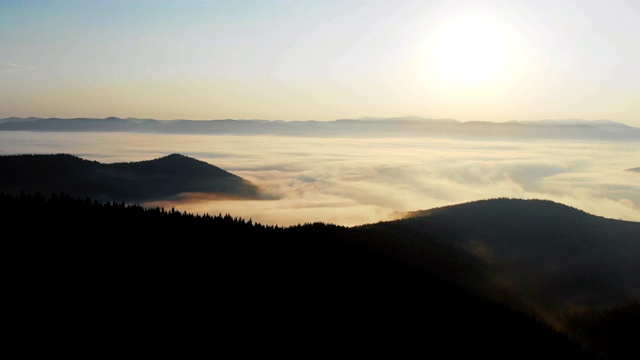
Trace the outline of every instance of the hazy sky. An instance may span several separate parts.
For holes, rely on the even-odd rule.
[[[640,127],[640,0],[627,0],[391,1],[318,0],[314,1],[0,1],[0,116],[79,117],[134,117],[166,119],[192,119],[251,118],[297,120],[416,115],[425,117],[496,121],[555,118],[609,119]]]

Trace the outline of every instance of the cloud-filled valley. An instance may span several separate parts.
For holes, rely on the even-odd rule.
[[[640,183],[637,172],[625,171],[638,166],[636,159],[640,158],[640,145],[633,142],[531,141],[489,141],[431,138],[336,138],[269,136],[162,135],[157,134],[0,132],[0,154],[51,153],[66,153],[105,163],[147,160],[173,153],[179,153],[205,161],[253,182],[270,196],[264,200],[230,200],[190,193],[173,202],[149,202],[144,205],[171,207],[184,211],[209,214],[227,213],[267,224],[287,225],[319,221],[348,225],[354,225],[390,219],[402,212],[432,208],[480,199],[502,197],[550,199],[601,216],[640,222]]]
[[[394,358],[446,354],[453,358],[542,359],[551,354],[562,359],[640,359],[640,47],[640,0],[542,1],[431,0],[427,1],[78,1],[0,1],[0,218],[5,226],[7,328],[11,329],[9,344],[51,344],[74,352],[80,343],[141,344],[153,351],[144,338],[162,339],[160,350],[202,348],[216,355],[240,351],[281,354],[349,352]]]

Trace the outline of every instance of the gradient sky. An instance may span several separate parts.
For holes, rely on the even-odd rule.
[[[132,117],[166,119],[195,119],[250,118],[296,120],[327,120],[373,116],[415,116],[493,121],[579,118],[591,120],[604,118],[640,126],[640,0],[606,0],[415,1],[349,0],[288,1],[0,1],[0,118],[13,116],[64,117]]]

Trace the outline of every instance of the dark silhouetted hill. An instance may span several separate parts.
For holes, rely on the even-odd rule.
[[[629,170],[627,171],[640,172],[640,167],[636,168],[627,169]]]
[[[104,164],[65,154],[55,155],[22,155],[0,156],[0,190],[7,193],[34,192],[53,193],[62,192],[82,197],[88,197],[102,201],[144,201],[161,199],[191,192],[213,194],[242,198],[259,198],[259,191],[256,186],[237,176],[210,164],[178,154],[173,154],[159,159],[137,162]]]
[[[385,224],[372,225],[379,227],[392,227],[396,232],[414,231],[433,239],[455,245],[480,259],[495,271],[495,276],[513,291],[525,292],[528,298],[538,300],[538,305],[559,306],[619,305],[629,300],[640,298],[640,223],[603,218],[554,202],[541,200],[493,199],[410,213],[407,219]]]
[[[499,359],[539,359],[550,355],[574,359],[590,358],[575,342],[527,314],[477,294],[464,284],[467,277],[483,282],[485,268],[466,252],[411,231],[392,231],[388,226],[348,228],[318,223],[283,228],[259,224],[225,215],[198,215],[76,198],[57,193],[49,197],[40,194],[0,195],[0,213],[6,234],[17,234],[3,237],[4,268],[3,299],[7,311],[3,324],[24,339],[35,332],[77,343],[89,338],[107,339],[109,347],[127,338],[137,341],[143,336],[154,336],[162,350],[187,338],[193,347],[198,341],[214,354],[233,352],[237,354],[257,349],[261,354],[334,356],[338,351],[344,355],[398,358],[438,356],[488,356]]]

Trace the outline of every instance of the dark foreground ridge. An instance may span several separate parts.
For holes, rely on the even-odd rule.
[[[80,197],[88,197],[102,201],[120,201],[133,202],[163,199],[191,192],[214,194],[239,198],[256,198],[260,196],[258,188],[248,181],[215,166],[180,154],[173,154],[153,160],[136,162],[105,164],[87,160],[67,154],[54,155],[20,155],[0,156],[0,192],[18,194],[22,191],[29,193],[39,191],[47,194],[61,192]]]
[[[394,232],[414,231],[424,236],[446,242],[472,254],[490,267],[494,277],[501,280],[506,291],[526,293],[529,301],[535,301],[539,307],[553,310],[572,307],[607,306],[622,305],[640,297],[640,223],[610,219],[592,215],[565,205],[545,200],[492,199],[412,213],[410,218],[396,222],[376,224],[372,227],[389,227]]]
[[[630,352],[640,355],[636,339],[640,337],[640,222],[624,221],[599,217],[565,205],[546,200],[503,199],[477,201],[423,211],[409,213],[407,219],[369,225],[362,227],[378,233],[403,234],[419,239],[429,239],[452,246],[472,256],[483,265],[486,282],[484,286],[494,299],[500,298],[520,309],[528,309],[556,327],[571,333],[586,345],[596,349],[604,358],[624,358]]]
[[[390,358],[488,355],[500,359],[541,359],[549,356],[574,359],[593,358],[576,341],[537,320],[533,314],[507,306],[477,291],[490,275],[481,261],[454,246],[411,231],[392,231],[370,227],[349,228],[319,223],[288,227],[266,226],[225,215],[205,216],[98,201],[59,194],[49,197],[39,194],[0,195],[0,213],[6,233],[20,234],[3,241],[7,272],[4,290],[14,335],[39,333],[72,340],[74,345],[90,337],[103,339],[112,346],[128,336],[136,339],[151,335],[164,340],[161,349],[186,339],[215,353],[299,355],[375,355]],[[627,356],[632,349],[618,347]],[[583,329],[580,322],[575,322],[576,329]]]

